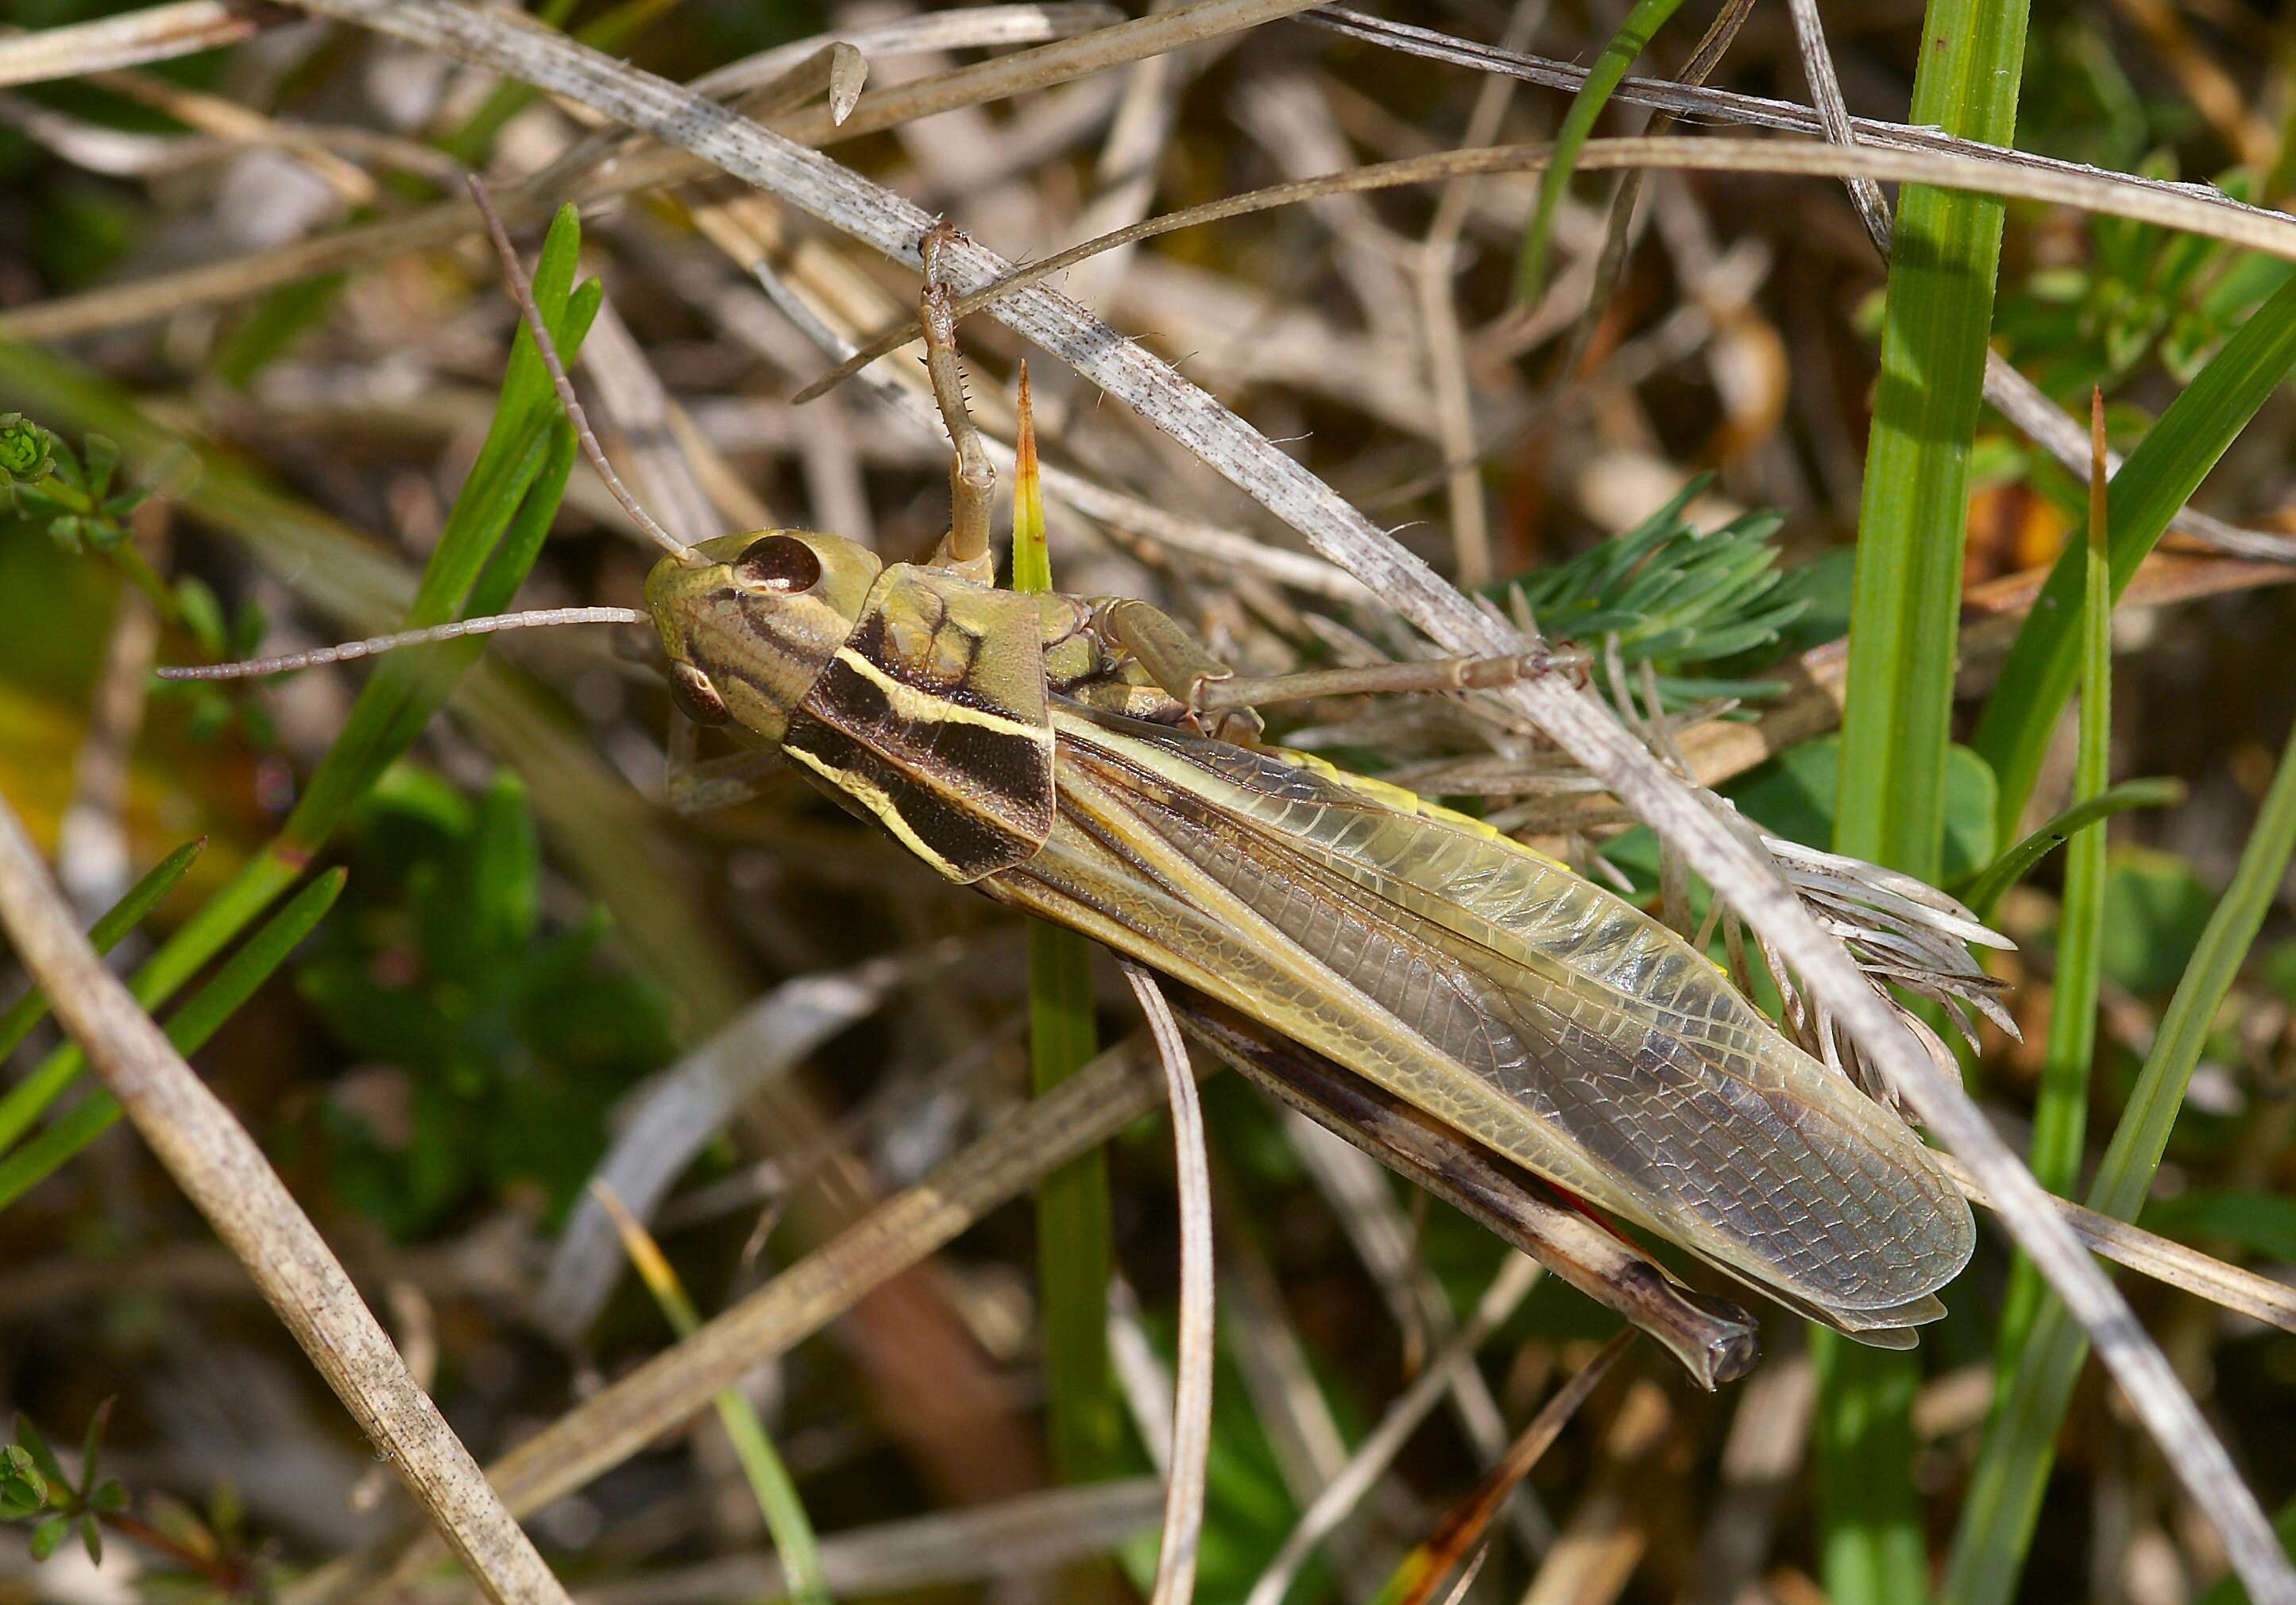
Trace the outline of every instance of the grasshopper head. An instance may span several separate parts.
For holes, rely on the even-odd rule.
[[[681,708],[700,724],[735,723],[775,742],[781,741],[792,711],[850,635],[882,564],[873,552],[848,539],[806,531],[774,530],[733,535],[701,543],[693,549],[706,561],[690,564],[671,557],[656,565],[645,585],[646,603],[669,657],[671,690]]]

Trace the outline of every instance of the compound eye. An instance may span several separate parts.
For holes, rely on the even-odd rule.
[[[733,568],[735,578],[744,586],[778,594],[797,594],[810,590],[820,579],[823,572],[820,559],[808,543],[791,535],[775,534],[764,536],[746,548]]]
[[[699,725],[720,725],[730,722],[731,714],[707,675],[689,664],[676,661],[670,664],[668,684],[674,702],[686,717]]]

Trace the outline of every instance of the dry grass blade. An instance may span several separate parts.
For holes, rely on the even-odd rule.
[[[1054,37],[1055,43],[876,93],[841,120],[829,105],[775,120],[775,131],[788,141],[808,145],[858,137],[951,110],[1016,95],[1222,35],[1298,8],[1302,0],[1208,0],[1198,5],[1064,39],[1061,32],[1104,12],[1094,6],[986,9],[982,26],[917,28],[890,37],[858,29],[851,37],[890,37],[879,51],[926,39],[977,45],[1007,37]],[[480,226],[474,209],[452,201],[406,218],[345,229],[317,239],[0,313],[0,337],[49,340],[164,315],[188,307],[238,299],[324,272],[365,266],[398,254],[449,244]],[[469,31],[468,49],[492,40],[500,56],[480,58],[499,65],[564,48],[599,67],[603,82],[644,81],[676,94],[676,110],[629,108],[615,119],[680,148],[629,154],[605,180],[585,189],[584,203],[697,176],[706,168],[654,122],[701,114],[703,124],[754,125],[701,97],[724,89],[708,77],[688,90],[625,67],[560,35],[476,16],[458,20]],[[498,199],[506,223],[514,229],[544,217],[548,192],[523,186]],[[457,54],[452,38],[462,30],[425,26],[432,8],[414,4],[403,23],[405,36]],[[771,78],[793,68],[827,42],[817,38],[785,58],[775,52]],[[352,17],[381,29],[381,8]]]
[[[162,4],[90,21],[19,33],[0,39],[0,86],[48,81],[165,60],[246,39],[289,14],[253,0],[180,0],[176,4]]]
[[[883,1200],[832,1240],[676,1345],[586,1400],[488,1468],[494,1484],[512,1511],[529,1512],[581,1486],[679,1423],[760,1361],[782,1352],[850,1309],[868,1292],[918,1262],[1075,1154],[1099,1143],[1155,1105],[1163,1085],[1147,1070],[1148,1044],[1136,1037],[1107,1051],[1054,1092],[1030,1102],[916,1185]],[[379,1567],[394,1577],[412,1576],[436,1559],[429,1545],[419,1543],[388,1556],[357,1554],[321,1569],[284,1593],[291,1605],[317,1605],[351,1599]]]
[[[1825,40],[1816,0],[1790,0],[1790,11],[1812,96],[1827,140],[1840,145],[1856,144],[1857,139]],[[1847,185],[1855,206],[1872,240],[1886,258],[1890,251],[1892,225],[1886,198],[1871,178],[1850,178]]]
[[[1425,1566],[1425,1576],[1404,1598],[1406,1605],[1423,1605],[1441,1579],[1479,1544],[1491,1519],[1510,1491],[1530,1471],[1633,1342],[1636,1330],[1629,1326],[1618,1333],[1543,1405],[1472,1493],[1448,1512],[1410,1563]]]
[[[873,959],[843,970],[800,977],[773,989],[655,1080],[592,1174],[594,1180],[611,1187],[641,1219],[647,1219],[694,1156],[717,1135],[741,1103],[832,1036],[879,1007],[891,990],[960,955],[955,940],[925,949]],[[596,1200],[586,1193],[562,1231],[535,1306],[544,1327],[570,1342],[591,1322],[610,1296],[620,1266],[611,1224]]]
[[[1163,1493],[1155,1479],[1144,1477],[1025,1495],[989,1505],[875,1524],[824,1536],[819,1544],[824,1571],[832,1593],[844,1597],[889,1595],[976,1582],[1033,1578],[1078,1559],[1103,1552],[1155,1527]],[[731,1599],[777,1598],[786,1588],[781,1567],[772,1555],[731,1555],[626,1583],[602,1583],[578,1593],[576,1605],[714,1605]]]
[[[1150,1605],[1185,1605],[1193,1598],[1201,1534],[1211,1429],[1212,1388],[1215,1360],[1214,1281],[1210,1186],[1201,1106],[1180,1028],[1153,975],[1127,962],[1121,966],[1147,1020],[1165,1078],[1176,1143],[1176,1169],[1181,1215],[1181,1271],[1172,1442],[1162,1534]]]
[[[547,1605],[567,1595],[430,1398],[420,1388],[334,1256],[242,1126],[175,1051],[160,1030],[87,945],[11,808],[0,802],[0,915],[18,954],[155,1154],[242,1264],[272,1306],[488,1598],[510,1605]]]
[[[2193,1294],[2230,1312],[2296,1333],[2296,1289],[2070,1200],[2052,1198],[2056,1210],[2095,1252],[2161,1282]],[[1993,1201],[1961,1163],[1948,1157],[1943,1162],[1956,1183],[1972,1202],[1991,1208]]]
[[[1819,175],[1920,183],[2051,202],[2177,227],[2296,260],[2296,222],[2224,199],[2221,207],[2183,187],[2087,169],[2038,173],[1980,158],[1816,144],[1803,142],[1652,136],[1588,141],[1578,160],[1580,170],[1667,168],[1790,175]],[[1521,145],[1446,151],[1274,185],[1144,220],[1030,263],[956,299],[951,311],[961,317],[1046,281],[1092,257],[1160,235],[1330,196],[1482,176],[1543,171],[1551,162],[1551,146]],[[921,337],[912,323],[882,332],[792,398],[800,403],[817,396],[865,365]]]
[[[1368,43],[1480,71],[1501,73],[1524,81],[1575,93],[1587,80],[1587,68],[1466,40],[1434,30],[1374,17],[1336,5],[1324,5],[1302,19]],[[1824,115],[1815,107],[1671,80],[1628,78],[1620,81],[1611,100],[1677,113],[1710,124],[1756,126],[1789,133],[1822,135],[1827,130]],[[1935,128],[1853,116],[1849,125],[1858,144],[1966,155],[2025,169],[2066,175],[2100,174],[2106,170],[2054,158],[1958,138]],[[2204,184],[2161,183],[2160,186],[2198,197],[2217,193]]]
[[[1471,1362],[1476,1350],[1520,1304],[1541,1274],[1537,1261],[1513,1254],[1503,1265],[1458,1335],[1434,1356],[1407,1388],[1391,1403],[1378,1425],[1362,1440],[1345,1469],[1303,1514],[1247,1597],[1246,1605],[1278,1605],[1322,1539],[1348,1517],[1447,1389],[1450,1372]]]

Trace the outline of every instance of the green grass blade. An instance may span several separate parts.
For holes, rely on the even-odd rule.
[[[1524,306],[1536,302],[1543,292],[1554,222],[1574,171],[1577,158],[1614,90],[1656,32],[1679,7],[1680,0],[1637,0],[1593,67],[1571,104],[1556,135],[1552,165],[1541,179],[1538,202],[1524,235],[1517,263],[1516,298]]]
[[[2028,1158],[2030,1167],[2044,1189],[2068,1196],[2079,1183],[2102,979],[2107,870],[2107,831],[2102,812],[2070,834],[2052,1011]],[[2094,807],[2106,794],[2109,774],[2112,683],[2111,626],[2112,602],[2110,581],[2107,499],[2101,467],[2091,494],[2090,529],[2085,549],[2081,694],[2073,787],[2074,808]],[[2005,1400],[2048,1289],[2029,1257],[2018,1255],[1996,1339],[1997,1398]],[[2101,453],[2102,397],[2096,402]]]
[[[2187,790],[2183,782],[2169,778],[2152,778],[2123,782],[2076,802],[1978,872],[1956,895],[1981,920],[1988,920],[2002,897],[2049,854],[2090,825],[2130,809],[2173,807],[2183,800]]]
[[[2167,526],[2251,418],[2296,365],[2296,281],[2291,281],[2258,308],[2160,417],[2111,482],[2111,569],[2113,595],[2118,599]],[[1972,742],[1996,771],[2000,788],[1997,815],[2004,840],[2014,834],[2037,780],[2050,735],[2079,675],[2083,555],[2076,545],[2062,553],[2013,644]]]
[[[737,1388],[726,1388],[714,1396],[715,1409],[736,1453],[781,1561],[790,1598],[801,1605],[828,1605],[830,1596],[816,1535],[794,1482],[749,1398]],[[700,1315],[659,1244],[610,1187],[596,1183],[594,1191],[615,1223],[626,1251],[676,1336],[683,1341],[702,1325]]]
[[[181,880],[204,848],[205,838],[184,844],[153,867],[89,929],[88,940],[98,954],[108,954]],[[0,1016],[0,1060],[4,1060],[47,1013],[49,1006],[45,995],[35,986]],[[21,1085],[0,1098],[0,1150],[12,1143],[37,1115],[19,1118],[13,1105]]]
[[[1866,465],[1854,584],[1835,848],[1934,880],[1939,870],[1972,447],[1978,422],[2005,209],[1997,200],[1909,184],[1901,196],[1888,283],[1879,386]],[[1816,1453],[1824,1585],[1837,1605],[1916,1605],[1926,1597],[1926,1548],[1912,1470],[1914,1444],[1909,1413],[1918,1372],[1913,1355],[1862,1348],[1829,1331],[1812,1330],[1812,1355],[1820,1378]],[[2024,0],[1930,0],[1910,119],[1968,138],[2007,146],[2013,136],[2027,21]]]
[[[1055,1469],[1064,1481],[1088,1481],[1112,1476],[1119,1470],[1123,1418],[1106,1342],[1112,1257],[1112,1215],[1104,1150],[1096,1147],[1043,1178],[1037,1193],[1038,1285],[1044,1326],[1050,1444]],[[1041,921],[1030,921],[1028,935],[1032,1077],[1038,1096],[1073,1076],[1098,1050],[1087,941],[1078,934]],[[1022,425],[1015,466],[1013,585],[1020,592],[1042,594],[1054,588],[1025,367],[1021,377]],[[1088,1597],[1107,1590],[1077,1578],[1078,1590]]]
[[[1988,197],[1907,185],[1901,200],[1889,280],[1879,386],[1866,466],[1855,576],[1841,754],[1843,808],[1838,848],[1916,874],[1933,874],[1941,824],[1972,444],[1978,422],[2003,221],[2003,203]],[[1941,127],[1962,137],[2005,145],[2011,142],[2023,45],[2025,5],[1932,0],[1922,32],[1937,45],[1923,53],[1910,120]]]
[[[481,646],[465,640],[385,658],[356,699],[343,731],[324,756],[281,832],[181,927],[131,978],[130,989],[148,1010],[175,994],[300,878],[353,806],[417,736]],[[557,506],[571,462],[570,433],[545,366],[522,323],[514,338],[493,422],[428,562],[404,623],[414,628],[503,606],[522,581]],[[579,246],[578,215],[568,205],[555,217],[539,258],[533,285],[536,301],[564,360],[571,364],[602,300],[595,282],[573,286]],[[76,1048],[65,1048],[42,1065],[20,1086],[35,1119],[75,1080],[82,1063]],[[200,512],[201,494],[236,495],[238,489],[206,490],[202,482],[184,499],[187,509]],[[152,440],[158,434],[138,417],[130,433]],[[44,359],[31,353],[24,371],[41,372]],[[13,354],[0,347],[0,373]]]
[[[348,875],[340,866],[319,876],[261,927],[166,1023],[166,1036],[180,1054],[196,1052],[270,977],[332,907]],[[29,1141],[0,1159],[0,1208],[4,1208],[69,1161],[120,1118],[121,1108],[110,1093],[99,1090]]]
[[[2231,881],[2215,909],[2166,1012],[2087,1201],[2091,1208],[2121,1219],[2133,1219],[2148,1190],[2218,1011],[2235,978],[2296,848],[2296,738],[2291,738]],[[2087,1347],[2087,1336],[2054,1297],[2042,1298],[2021,1357],[1997,1398],[1974,1465],[1942,1597],[1951,1605],[2007,1605],[2034,1529],[2060,1427]]]

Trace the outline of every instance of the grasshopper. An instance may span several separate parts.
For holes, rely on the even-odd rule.
[[[1136,599],[1021,594],[995,586],[988,532],[995,477],[964,403],[949,304],[928,241],[922,308],[929,373],[953,443],[951,528],[924,563],[895,562],[837,535],[785,528],[682,545],[653,523],[594,455],[608,485],[668,551],[645,582],[644,610],[594,608],[507,616],[211,672],[257,672],[332,661],[442,635],[578,621],[644,622],[660,636],[672,698],[693,725],[723,727],[890,834],[931,872],[1012,907],[1075,929],[1210,1000],[1212,1040],[1231,1060],[1334,1066],[1462,1145],[1529,1172],[1574,1200],[1671,1241],[1726,1274],[1868,1345],[1907,1348],[1973,1250],[1972,1216],[1954,1183],[1908,1126],[1790,1041],[1681,935],[1564,865],[1416,794],[1263,743],[1257,706],[1298,698],[1369,692],[1461,692],[1558,670],[1554,651],[1257,677],[1235,674],[1169,616]],[[586,444],[594,444],[497,227],[513,288]],[[685,777],[687,802],[719,796],[705,765]]]

